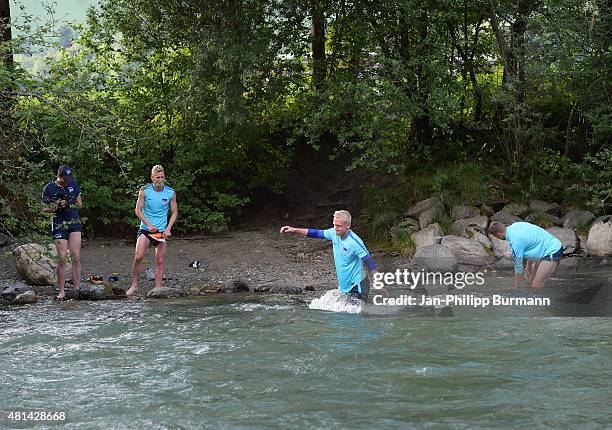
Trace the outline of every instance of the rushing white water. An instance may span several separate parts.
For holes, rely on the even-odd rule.
[[[609,399],[609,381],[612,377],[609,359],[612,343],[611,318],[541,317],[517,317],[511,312],[487,316],[478,310],[464,317],[415,316],[407,312],[383,314],[405,307],[358,305],[334,289],[316,299],[310,309],[298,302],[294,304],[270,302],[238,302],[236,296],[195,297],[171,300],[131,300],[100,302],[48,302],[29,306],[0,308],[0,366],[3,384],[0,393],[0,428],[122,429],[126,428],[183,429],[349,428],[358,430],[412,428],[496,429],[503,428],[608,428],[612,410]],[[65,418],[57,421],[25,421],[29,413],[45,411]],[[23,413],[19,422],[7,417],[11,411]]]
[[[324,310],[334,312],[357,313],[362,312],[362,302],[343,293],[339,289],[327,291],[323,296],[312,300],[309,306],[310,309]]]

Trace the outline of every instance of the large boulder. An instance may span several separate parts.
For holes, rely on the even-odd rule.
[[[480,243],[485,249],[492,250],[492,244],[488,237],[478,229],[472,227],[468,227],[464,233],[461,237],[463,237],[474,240]]]
[[[451,250],[457,258],[458,264],[462,264],[479,267],[480,267],[495,263],[496,259],[491,251],[486,249],[482,244],[475,240],[456,236],[450,235],[442,238],[441,245]]]
[[[562,220],[558,217],[549,213],[541,211],[535,211],[527,216],[525,220],[526,221],[544,228],[547,228],[551,226],[562,226]]]
[[[510,271],[514,269],[514,260],[511,258],[501,258],[500,260],[494,263],[491,267],[492,268],[499,271]]]
[[[556,216],[560,216],[561,212],[560,206],[556,203],[552,202],[553,203],[540,200],[534,200],[530,202],[529,208],[533,212],[544,212]]]
[[[464,219],[469,218],[476,217],[480,215],[480,210],[474,206],[460,205],[455,205],[452,210],[452,218],[456,220]]]
[[[526,217],[530,212],[530,208],[527,205],[518,203],[510,203],[508,204],[502,208],[502,212],[503,211],[512,215],[522,218]]]
[[[504,211],[498,211],[491,217],[491,221],[496,221],[508,226],[516,222],[522,221],[521,220],[521,218]]]
[[[567,228],[553,227],[546,229],[546,230],[562,242],[563,246],[563,251],[564,255],[572,254],[579,248],[578,239],[574,230]]]
[[[480,208],[481,214],[485,216],[490,217],[495,213],[495,210],[490,206],[486,204],[484,204],[480,206]]]
[[[586,243],[586,250],[589,255],[594,256],[612,256],[612,215],[607,215],[598,218],[594,221],[589,231]]]
[[[420,227],[422,230],[434,222],[434,221],[443,210],[442,204],[433,204],[430,208],[424,211],[420,214],[418,219]]]
[[[18,272],[30,285],[51,285],[55,284],[56,278],[56,271],[58,255],[54,245],[46,246],[39,244],[26,244],[18,247],[14,250],[15,265]]]
[[[489,238],[492,244],[492,249],[493,253],[496,257],[500,257],[508,259],[513,259],[512,251],[510,245],[508,241],[499,239],[493,235],[489,235]]]
[[[412,218],[418,218],[421,213],[435,206],[440,207],[441,203],[438,197],[433,197],[428,199],[418,202],[404,213],[405,217]]]
[[[457,267],[457,258],[451,250],[439,244],[433,244],[417,250],[412,261],[413,263],[430,271],[449,272],[455,271]]]
[[[585,210],[570,210],[563,218],[563,227],[568,228],[574,228],[582,226],[587,225],[595,218],[592,212]]]
[[[454,222],[451,226],[451,231],[452,235],[468,237],[463,235],[469,227],[477,230],[481,232],[485,232],[488,224],[488,218],[485,216],[477,216],[473,217],[464,219],[460,219]]]
[[[419,223],[416,219],[406,218],[405,220],[391,227],[389,233],[392,238],[396,237],[402,232],[403,232],[409,235],[417,231],[419,231],[420,227]]]
[[[439,224],[435,223],[436,224],[431,224],[424,229],[412,234],[412,240],[414,243],[417,251],[420,249],[440,242],[441,238],[444,234]]]
[[[89,300],[93,301],[106,300],[110,300],[126,298],[126,290],[118,285],[94,284],[84,284],[79,287],[78,298],[82,300]]]

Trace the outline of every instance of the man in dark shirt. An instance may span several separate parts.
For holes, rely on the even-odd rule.
[[[69,248],[72,261],[72,267],[73,283],[75,291],[79,290],[81,271],[80,256],[82,228],[77,208],[82,208],[82,199],[79,185],[72,177],[73,171],[69,166],[61,165],[58,170],[56,179],[50,182],[44,187],[42,199],[47,206],[43,209],[43,213],[53,214],[51,225],[51,234],[54,238],[59,259],[57,268],[58,298],[64,298],[64,292],[66,273],[66,257]]]

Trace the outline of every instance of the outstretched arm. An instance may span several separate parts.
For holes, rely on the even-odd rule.
[[[280,234],[289,233],[295,233],[299,234],[303,236],[314,238],[325,238],[323,230],[312,229],[308,228],[297,228],[289,226],[285,226],[280,229]]]
[[[304,228],[297,228],[289,226],[283,226],[280,230],[281,235],[282,234],[289,233],[295,233],[299,234],[303,236],[307,236],[308,234],[308,229]]]

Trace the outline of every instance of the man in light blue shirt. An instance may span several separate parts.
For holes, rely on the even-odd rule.
[[[489,227],[489,233],[499,239],[508,241],[514,257],[515,279],[514,288],[519,288],[523,275],[523,259],[527,260],[527,265],[524,276],[530,281],[533,288],[543,288],[544,284],[556,269],[563,255],[563,246],[561,241],[545,230],[538,226],[525,222],[517,222],[507,227],[503,223],[493,222]]]
[[[156,262],[154,289],[161,289],[164,271],[164,261],[167,244],[165,240],[171,236],[171,230],[178,216],[178,208],[175,190],[165,184],[165,169],[160,165],[154,165],[151,172],[151,183],[140,189],[135,209],[135,214],[141,220],[136,243],[134,260],[132,270],[132,278],[131,285],[126,294],[129,296],[135,294],[138,288],[138,279],[141,272],[141,263],[149,245],[153,245],[155,250]],[[170,211],[170,218],[168,221],[168,211]]]
[[[350,229],[351,223],[351,216],[348,211],[342,210],[334,212],[333,228],[322,230],[285,226],[281,228],[280,233],[297,233],[307,237],[321,238],[332,241],[335,267],[340,291],[367,302],[370,284],[368,278],[364,273],[362,263],[366,264],[371,275],[377,270],[372,258],[361,239]]]

